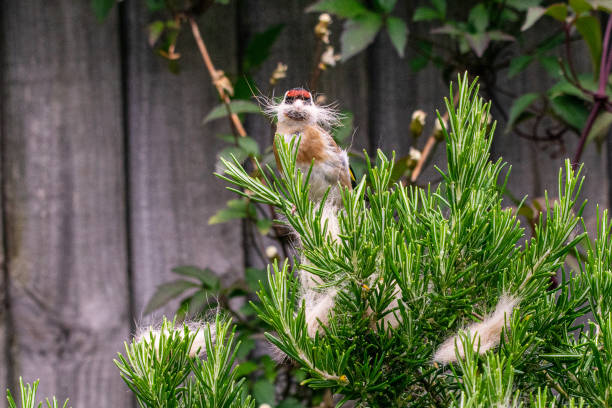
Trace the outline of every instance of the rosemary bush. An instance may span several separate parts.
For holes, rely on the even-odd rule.
[[[568,160],[560,173],[557,200],[550,200],[532,237],[527,238],[514,210],[502,206],[502,194],[507,176],[504,162],[488,160],[494,127],[487,126],[490,105],[479,98],[477,85],[459,77],[457,105],[446,99],[450,123],[445,131],[448,164],[439,187],[426,189],[389,183],[394,163],[381,152],[357,187],[342,192],[343,209],[338,212],[339,235],[327,232],[334,220],[324,217],[324,203],[313,203],[308,197],[308,176],[295,167],[295,142],[288,145],[278,138],[282,178],[258,168],[259,178],[250,176],[236,160],[226,163],[225,179],[241,189],[232,189],[251,200],[275,206],[299,237],[301,262],[292,273],[286,263],[273,266],[268,275],[270,289],[258,292],[262,303],[257,313],[276,330],[266,337],[307,373],[306,383],[315,388],[328,388],[363,407],[440,406],[550,406],[554,404],[605,406],[612,404],[612,316],[610,308],[612,293],[610,230],[606,211],[600,217],[598,235],[593,244],[577,231],[584,205],[576,205],[581,183]],[[313,273],[322,283],[315,290],[333,296],[332,309],[314,336],[309,335],[308,311],[303,300],[305,290],[295,274]],[[565,271],[564,262],[569,255],[578,258],[582,272],[573,276]],[[550,291],[550,277],[561,271],[563,278],[559,288]],[[584,245],[587,256],[579,256],[577,245]]]
[[[115,362],[119,369],[122,377],[128,386],[133,391],[141,407],[162,408],[188,407],[209,408],[255,408],[255,403],[250,396],[245,396],[241,389],[244,379],[237,381],[236,374],[232,367],[235,358],[234,335],[230,321],[217,316],[216,321],[194,330],[185,324],[182,328],[175,328],[174,324],[165,320],[159,330],[153,330],[139,338],[126,345],[125,356],[120,354]],[[206,356],[202,359],[198,358],[201,354]]]

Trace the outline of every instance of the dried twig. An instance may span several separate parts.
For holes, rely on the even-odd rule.
[[[188,18],[193,35],[208,71],[222,101],[226,107],[232,124],[234,129],[240,137],[246,137],[247,134],[240,120],[237,115],[231,111],[230,101],[231,101],[226,89],[223,86],[223,81],[227,79],[222,71],[217,71],[213,64],[201,35],[199,28],[195,20],[191,15]]]
[[[437,144],[443,140],[437,136],[435,126],[427,141],[421,154],[421,156],[411,175],[410,179],[411,183],[415,183],[420,175],[426,163],[428,158]],[[442,115],[442,119],[445,124],[448,120],[448,112],[446,112]],[[454,97],[453,104],[457,103],[459,95],[458,92]]]

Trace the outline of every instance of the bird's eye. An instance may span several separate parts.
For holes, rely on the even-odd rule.
[[[285,102],[289,104],[292,104],[293,103],[295,98],[292,96],[288,96],[285,98]]]

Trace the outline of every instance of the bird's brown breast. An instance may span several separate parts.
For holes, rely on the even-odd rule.
[[[314,158],[315,161],[323,161],[327,160],[329,155],[327,151],[330,148],[329,143],[323,130],[312,126],[306,126],[303,131],[296,161],[300,164],[310,164]]]

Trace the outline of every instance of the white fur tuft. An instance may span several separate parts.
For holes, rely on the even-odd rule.
[[[207,324],[201,321],[185,322],[190,332],[196,334],[189,353],[190,357],[200,356],[204,356],[206,352],[205,339],[205,335],[207,330]],[[139,343],[145,341],[150,343],[152,335],[155,349],[158,350],[160,338],[163,329],[150,326],[148,327],[139,329],[138,333],[135,337],[135,341]],[[214,324],[210,324],[210,332],[212,340],[214,341],[216,329]],[[182,337],[184,333],[182,325],[173,329]],[[166,328],[165,334],[169,334]]]
[[[493,313],[484,318],[482,322],[472,324],[463,330],[469,337],[473,339],[474,351],[479,346],[478,353],[483,354],[498,345],[503,327],[506,327],[515,306],[519,303],[520,299],[509,295],[503,295],[499,300],[497,305]],[[464,357],[464,347],[462,337],[457,333],[449,338],[438,348],[433,357],[433,361],[440,363],[445,364],[457,361],[457,357],[455,351],[455,344],[460,357]]]
[[[322,331],[321,324],[326,325],[329,319],[329,314],[334,305],[336,293],[336,289],[330,289],[326,291],[320,292],[313,289],[306,289],[302,295],[302,299],[305,305],[305,312],[306,322],[308,329],[308,333],[310,337],[314,337],[316,333]]]
[[[327,130],[340,125],[343,115],[338,111],[337,104],[333,103],[325,105],[317,105],[313,103],[311,104],[302,104],[299,108],[305,115],[307,124],[318,125]],[[282,102],[276,103],[273,98],[260,95],[255,97],[265,115],[271,118],[277,118],[279,122],[292,121],[285,116],[289,110],[297,109],[296,107]]]

